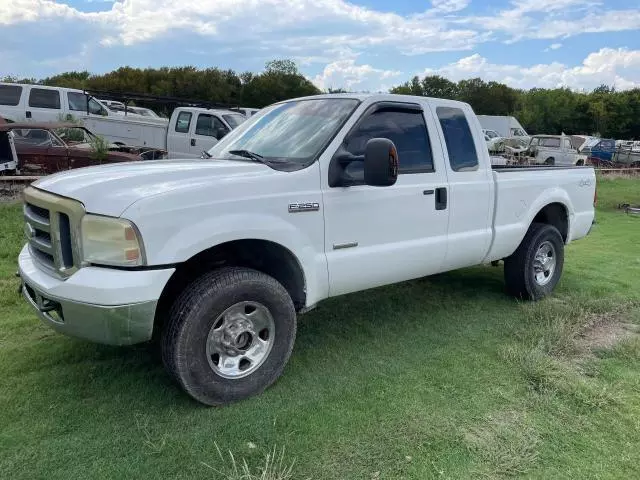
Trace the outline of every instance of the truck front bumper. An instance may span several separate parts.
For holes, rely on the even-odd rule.
[[[41,270],[34,261],[26,245],[19,255],[19,272],[22,282],[21,290],[24,297],[44,323],[58,332],[104,344],[119,345],[128,345],[151,340],[157,303],[164,287],[175,270],[174,268],[154,270],[132,271],[95,267],[82,268],[65,280],[58,279]]]

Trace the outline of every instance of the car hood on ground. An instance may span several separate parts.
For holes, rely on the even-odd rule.
[[[161,160],[114,164],[72,170],[43,178],[32,184],[36,188],[79,201],[83,203],[87,212],[97,213],[112,216],[118,216],[139,199],[162,194],[179,189],[190,188],[207,184],[215,188],[215,183],[236,181],[251,176],[262,176],[277,173],[264,164],[247,161],[213,160]]]

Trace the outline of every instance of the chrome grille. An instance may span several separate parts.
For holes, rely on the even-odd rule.
[[[85,212],[83,206],[78,202],[51,194],[30,187],[24,190],[24,203],[25,232],[31,254],[38,265],[55,275],[62,278],[67,277],[76,271],[80,266],[79,231],[80,221]]]

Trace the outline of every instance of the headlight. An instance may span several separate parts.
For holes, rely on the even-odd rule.
[[[81,224],[81,233],[83,257],[85,262],[113,266],[139,266],[145,264],[144,252],[141,239],[134,225],[128,221],[123,219],[93,215],[88,214],[83,217]]]

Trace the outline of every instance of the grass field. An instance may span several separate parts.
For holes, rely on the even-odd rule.
[[[614,208],[619,202],[640,203],[640,181],[628,179],[599,181],[598,223],[591,235],[567,248],[564,275],[554,296],[536,303],[518,303],[503,294],[502,268],[479,267],[333,299],[300,319],[297,343],[283,377],[263,395],[225,408],[205,408],[195,403],[170,382],[152,345],[123,348],[101,346],[61,336],[41,325],[17,294],[16,257],[22,243],[20,205],[0,205],[0,479],[137,478],[226,479],[215,471],[230,466],[219,458],[216,445],[256,471],[268,452],[285,448],[285,464],[295,461],[292,479],[498,478],[511,475],[533,478],[640,478],[640,339],[634,331],[640,322],[640,218],[627,216]]]

